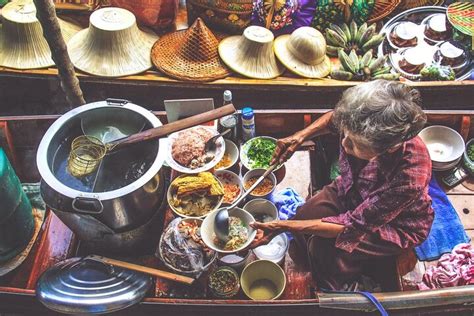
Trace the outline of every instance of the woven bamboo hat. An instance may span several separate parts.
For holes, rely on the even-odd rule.
[[[151,54],[151,58],[154,65],[162,72],[170,76],[181,80],[200,81],[210,81],[226,77],[231,73],[219,59],[218,50],[219,41],[199,17],[189,29],[175,32],[166,35],[162,37],[154,44]]]
[[[277,57],[283,65],[295,74],[309,78],[321,78],[327,76],[331,69],[331,64],[329,59],[326,55],[326,42],[323,35],[317,30],[311,27],[301,27],[293,31],[291,35],[283,35],[278,37],[274,43],[274,50]]]
[[[90,74],[106,77],[117,77],[136,74],[143,72],[152,67],[150,56],[151,47],[158,37],[153,34],[146,33],[140,30],[137,25],[135,16],[129,11],[124,9],[112,7],[99,9],[91,14],[90,19],[90,24],[88,28],[76,34],[68,43],[68,51],[72,61],[76,68]]]
[[[258,26],[249,26],[244,31],[242,36],[232,36],[224,39],[219,45],[219,55],[226,65],[236,72],[245,76],[258,79],[269,79],[274,78],[280,75],[284,72],[284,68],[276,59],[273,50],[273,43],[274,37],[271,31],[265,28]]]
[[[55,65],[51,57],[51,51],[44,37],[41,25],[36,16],[36,9],[32,1],[18,1],[10,2],[2,8],[3,24],[0,28],[0,66],[18,69],[32,69],[49,67]],[[75,34],[80,30],[80,27],[68,22],[59,19],[60,27],[64,38],[66,42]]]

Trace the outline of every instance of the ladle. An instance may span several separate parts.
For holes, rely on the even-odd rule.
[[[235,108],[231,103],[222,107],[170,123],[134,134],[109,142],[105,143],[96,137],[86,135],[80,136],[74,139],[71,145],[71,151],[68,160],[68,170],[74,177],[81,177],[91,173],[99,166],[100,162],[106,154],[113,150],[116,150],[132,144],[162,137],[172,133],[217,119],[235,112]]]
[[[257,179],[256,182],[228,207],[221,208],[217,213],[214,220],[214,230],[216,235],[218,239],[225,242],[229,239],[228,234],[229,236],[229,211],[236,207],[240,202],[244,199],[278,166],[278,164],[274,164],[267,169],[264,174]]]

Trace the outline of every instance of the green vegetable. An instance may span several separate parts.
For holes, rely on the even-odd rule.
[[[259,138],[255,138],[250,144],[247,151],[247,157],[249,160],[249,164],[251,168],[268,168],[276,148],[276,144],[273,140],[269,139]]]
[[[450,66],[432,65],[429,66],[425,67],[420,72],[422,81],[423,80],[430,81],[442,81],[455,80],[455,74],[453,70]]]
[[[472,143],[468,148],[467,154],[468,158],[472,161],[474,161],[474,143]]]

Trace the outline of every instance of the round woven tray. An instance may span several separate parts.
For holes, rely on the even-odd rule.
[[[206,31],[187,32],[190,30],[184,30],[175,32],[165,35],[158,40],[154,45],[151,52],[151,58],[154,65],[163,73],[179,80],[196,81],[211,81],[229,76],[230,72],[222,62],[219,57],[218,52],[218,42],[226,36],[217,33],[215,37],[206,27]]]
[[[367,22],[368,23],[373,23],[378,21],[384,18],[394,11],[401,2],[403,0],[376,0],[375,3],[374,7],[370,16]]]
[[[405,10],[414,8],[422,6],[438,6],[443,4],[445,0],[402,0],[398,7],[398,9],[402,11]]]

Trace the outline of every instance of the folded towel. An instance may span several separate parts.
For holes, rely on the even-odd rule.
[[[441,189],[434,176],[433,176],[429,185],[429,194],[432,199],[432,205],[435,215],[431,230],[426,240],[419,246],[415,248],[418,259],[422,261],[429,261],[438,259],[442,254],[451,252],[452,249],[457,245],[461,243],[467,243],[471,240],[467,235],[456,211],[450,202],[445,192]]]
[[[270,201],[274,203],[279,211],[279,216],[280,220],[287,220],[293,217],[296,213],[297,208],[301,205],[304,204],[304,200],[300,197],[298,193],[291,188],[287,188],[282,190],[277,193],[272,194],[270,197]]]

